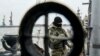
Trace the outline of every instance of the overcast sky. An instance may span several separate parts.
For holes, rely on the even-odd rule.
[[[9,25],[9,21],[11,12],[12,10],[13,16],[13,24],[15,25],[19,25],[22,18],[27,11],[28,10],[37,3],[41,3],[45,1],[46,0],[0,0],[0,25],[2,25],[2,20],[5,15],[5,19],[6,25]],[[86,13],[87,16],[87,14],[88,6],[86,5],[82,5],[82,3],[87,2],[89,1],[87,0],[51,0],[49,1],[54,1],[62,3],[67,6],[70,7],[76,14],[76,12],[78,8],[82,11],[80,11],[82,17],[84,17]]]

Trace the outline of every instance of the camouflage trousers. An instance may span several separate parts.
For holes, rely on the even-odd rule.
[[[52,49],[52,55],[50,56],[64,56],[65,52],[66,49],[60,48],[58,49]]]

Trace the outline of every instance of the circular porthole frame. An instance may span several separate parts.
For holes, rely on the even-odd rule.
[[[73,41],[73,47],[69,55],[70,56],[79,56],[80,52],[81,53],[84,43],[84,31],[81,23],[77,16],[67,7],[61,4],[54,2],[44,2],[46,3],[41,3],[31,8],[25,15],[22,20],[21,25],[20,23],[19,34],[19,42],[21,46],[21,56],[39,56],[39,55],[36,50],[32,42],[32,30],[36,22],[41,15],[44,15],[50,13],[58,13],[64,15],[66,18],[70,23],[72,27],[74,35],[73,36],[72,43]]]

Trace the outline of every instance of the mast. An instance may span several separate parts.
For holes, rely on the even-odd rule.
[[[2,25],[5,26],[5,14],[3,20]]]
[[[11,14],[9,22],[10,22],[10,26],[14,25],[13,24],[12,17],[13,15],[11,10]]]

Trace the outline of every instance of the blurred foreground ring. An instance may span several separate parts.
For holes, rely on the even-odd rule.
[[[71,24],[73,31],[74,35],[73,36],[72,43],[73,41],[73,47],[69,55],[70,56],[79,56],[80,52],[81,53],[84,43],[84,31],[82,26],[77,16],[67,7],[61,4],[54,2],[48,2],[44,3],[41,3],[31,8],[25,15],[22,20],[21,25],[20,23],[19,34],[19,42],[21,46],[21,56],[41,56],[43,55],[39,55],[35,48],[35,47],[32,42],[32,30],[35,24],[35,23],[41,15],[44,15],[50,13],[57,13],[61,14],[66,17],[66,18]]]

